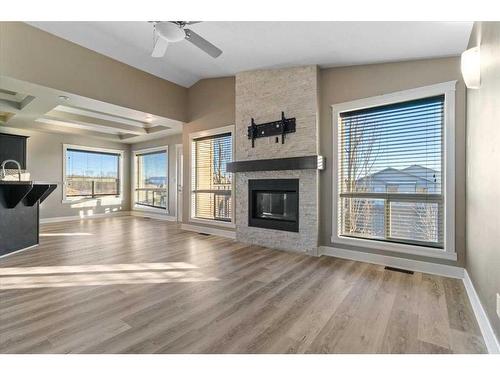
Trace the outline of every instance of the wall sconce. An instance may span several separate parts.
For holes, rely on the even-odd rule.
[[[479,47],[474,47],[463,52],[461,56],[461,71],[467,88],[472,89],[480,89],[480,51]]]

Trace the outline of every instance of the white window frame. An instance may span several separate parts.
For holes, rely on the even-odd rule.
[[[62,193],[63,195],[62,204],[71,204],[90,201],[106,201],[106,204],[118,204],[123,201],[124,175],[124,150],[112,149],[78,145],[68,144],[63,144],[62,176],[63,186]],[[70,149],[95,152],[110,153],[120,155],[119,162],[120,189],[120,193],[117,197],[112,195],[100,197],[82,197],[70,198],[66,196],[67,177],[66,176],[66,168],[67,150]]]
[[[170,203],[169,205],[170,197],[170,184],[169,167],[170,157],[168,149],[168,144],[164,146],[154,147],[150,148],[135,150],[132,152],[131,175],[131,202],[132,210],[137,211],[152,212],[160,214],[164,214],[168,215],[170,212]],[[136,188],[137,178],[136,174],[137,170],[137,156],[142,154],[146,154],[156,152],[165,151],[167,155],[166,175],[167,175],[167,208],[151,207],[140,205],[136,203]]]
[[[234,173],[233,175],[231,187],[231,222],[224,222],[215,220],[203,219],[197,218],[193,216],[192,207],[192,170],[193,166],[192,153],[192,144],[195,139],[227,133],[231,133],[232,151],[232,159],[234,162],[234,125],[231,125],[222,127],[195,132],[189,134],[189,172],[188,176],[189,198],[189,222],[229,228],[235,228],[235,184]]]
[[[443,83],[366,98],[332,105],[333,143],[333,154],[334,166],[332,176],[333,191],[332,208],[332,232],[331,241],[333,245],[348,245],[371,249],[376,249],[437,258],[456,260],[457,258],[455,247],[455,96],[456,80]],[[443,94],[445,94],[444,107],[443,152],[444,178],[444,249],[439,249],[428,247],[349,237],[339,235],[338,220],[339,171],[341,161],[338,154],[338,141],[339,115],[344,112],[424,98]]]

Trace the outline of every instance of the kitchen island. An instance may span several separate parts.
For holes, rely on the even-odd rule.
[[[35,246],[39,243],[39,206],[55,189],[58,185],[51,183],[32,181],[0,181],[0,256]]]

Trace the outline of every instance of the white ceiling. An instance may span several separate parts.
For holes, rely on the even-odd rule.
[[[255,69],[314,64],[324,67],[353,65],[459,55],[466,48],[473,23],[469,22],[205,22],[188,26],[224,51],[219,58],[213,59],[188,42],[184,41],[170,45],[164,58],[156,59],[150,56],[153,42],[152,25],[147,22],[29,22],[34,26],[142,70],[187,87],[204,78],[234,75],[238,72]]]

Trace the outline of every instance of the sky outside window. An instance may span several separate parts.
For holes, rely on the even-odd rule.
[[[107,177],[118,178],[118,167],[119,155],[107,154],[81,151],[77,150],[67,150],[66,172],[67,176],[103,177]]]
[[[167,168],[167,152],[160,152],[156,153],[138,155],[138,160],[139,166],[138,170],[139,174],[139,181],[140,187],[145,187],[153,185],[157,187],[164,187],[167,183],[167,176],[166,172]]]

